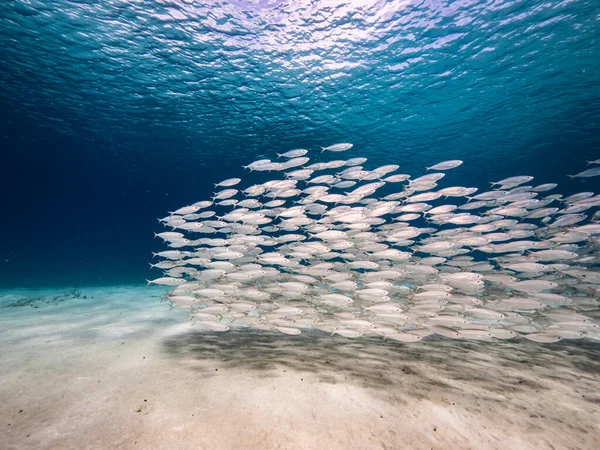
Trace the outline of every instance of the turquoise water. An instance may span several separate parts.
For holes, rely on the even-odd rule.
[[[350,141],[356,146],[344,156],[367,156],[373,165],[399,163],[402,173],[417,174],[422,166],[448,159],[464,159],[465,164],[448,175],[447,182],[484,188],[489,181],[526,172],[540,182],[559,182],[561,194],[600,189],[596,179],[568,180],[565,175],[580,172],[586,160],[598,158],[600,101],[600,6],[596,1],[524,1],[266,2],[5,1],[0,6],[0,43],[4,51],[0,60],[0,142],[5,170],[2,179],[4,221],[0,221],[1,287],[137,283],[148,277],[147,260],[158,244],[153,239],[157,216],[210,196],[213,182],[243,173],[240,165],[296,147],[318,150],[320,145]]]

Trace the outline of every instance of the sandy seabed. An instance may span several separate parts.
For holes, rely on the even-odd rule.
[[[67,293],[63,290],[0,290],[0,449],[472,449],[600,449],[600,342],[582,340],[543,345],[523,340],[511,342],[478,342],[428,338],[421,342],[407,344],[371,339],[351,340],[318,332],[292,336],[266,332],[234,331],[226,333],[200,332],[186,321],[186,312],[171,310],[161,300],[163,288],[127,287],[84,288]]]

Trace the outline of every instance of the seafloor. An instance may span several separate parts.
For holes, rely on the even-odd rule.
[[[298,336],[240,331],[224,333],[201,333],[186,321],[186,314],[160,302],[163,289],[137,287],[83,288],[76,292],[57,289],[0,291],[0,449],[415,449],[597,449],[600,441],[600,342],[582,340],[543,345],[527,341],[485,343],[428,338],[413,345],[365,339],[351,340],[315,332]]]

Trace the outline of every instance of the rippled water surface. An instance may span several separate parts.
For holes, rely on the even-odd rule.
[[[559,182],[565,194],[599,187],[594,181],[567,180],[565,174],[579,171],[588,159],[598,159],[600,107],[600,4],[592,0],[552,1],[229,1],[59,1],[19,0],[0,3],[0,135],[3,158],[9,170],[2,176],[3,208],[1,255],[0,283],[8,285],[137,281],[144,277],[156,217],[185,204],[208,197],[214,181],[241,174],[240,165],[296,147],[312,149],[340,141],[356,144],[347,156],[368,156],[373,164],[399,163],[404,173],[417,173],[424,164],[455,158],[466,162],[449,180],[483,188],[488,181],[525,172],[541,182]]]

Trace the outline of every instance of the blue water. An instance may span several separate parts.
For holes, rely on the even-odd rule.
[[[600,158],[600,2],[593,0],[551,1],[274,1],[199,2],[190,0],[140,2],[128,1],[6,0],[0,3],[0,147],[2,156],[0,242],[0,287],[138,283],[148,276],[149,253],[161,246],[152,236],[165,212],[210,196],[213,182],[243,174],[242,164],[300,146],[316,152],[320,146],[342,141],[356,145],[344,157],[367,156],[371,165],[400,163],[400,173],[420,174],[423,166],[449,159],[462,159],[466,163],[446,176],[444,187],[456,184],[485,188],[487,182],[514,175],[534,175],[536,183],[558,182],[564,195],[585,190],[600,191],[599,180],[569,180],[566,175],[582,171],[586,160]]]

